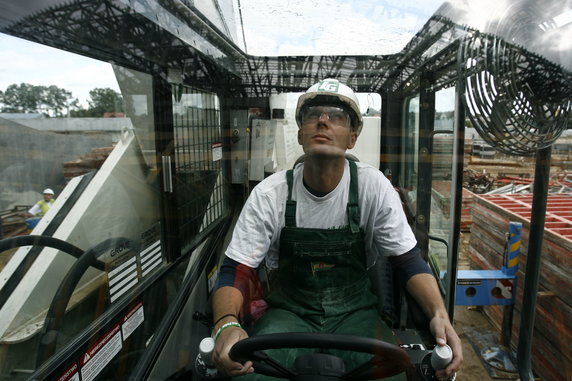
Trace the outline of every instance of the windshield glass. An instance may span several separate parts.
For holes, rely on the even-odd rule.
[[[465,362],[456,379],[491,381],[509,361],[489,354],[492,347],[533,353],[511,359],[519,369],[506,369],[512,378],[529,360],[536,375],[546,381],[572,380],[572,318],[572,3],[568,0],[362,0],[88,0],[0,0],[0,380],[161,380],[200,379],[199,342],[217,334],[212,298],[221,282],[229,282],[227,261],[252,276],[240,290],[243,303],[218,323],[243,324],[249,334],[272,300],[269,294],[277,284],[295,287],[314,277],[337,287],[339,266],[351,273],[350,300],[359,293],[379,323],[383,322],[421,370],[436,342],[419,307],[423,294],[409,294],[409,264],[435,285],[432,300],[441,301],[461,337]],[[281,265],[296,272],[298,263],[280,252],[291,249],[313,261],[300,265],[301,278],[280,275]],[[330,158],[335,158],[338,185],[323,181]],[[296,229],[292,242],[281,243],[282,230]],[[328,110],[302,119],[298,110]],[[289,201],[288,171],[292,169],[295,186]],[[284,226],[300,211],[304,224]],[[326,127],[339,116],[335,132],[311,130]]]
[[[277,56],[290,55],[384,55],[399,53],[403,48],[443,2],[430,0],[416,1],[411,0],[401,1],[310,1],[297,0],[291,1],[268,1],[240,1],[246,52],[255,55]]]

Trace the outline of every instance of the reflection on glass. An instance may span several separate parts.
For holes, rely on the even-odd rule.
[[[22,234],[51,237],[79,248],[78,254],[39,245],[24,247],[2,254],[1,266],[3,279],[13,281],[14,286],[1,288],[3,292],[11,291],[0,312],[0,349],[3,355],[0,365],[0,374],[6,374],[14,369],[32,370],[55,355],[122,301],[165,264],[160,243],[159,196],[156,172],[156,161],[151,76],[116,67],[115,72],[122,90],[122,95],[111,89],[101,89],[94,81],[88,108],[78,108],[61,117],[54,115],[45,116],[41,110],[29,114],[6,113],[0,121],[2,153],[5,159],[0,160],[2,172],[13,176],[2,176],[2,194],[0,209],[7,210],[32,203],[41,198],[43,188],[53,188],[56,200],[38,222],[27,231],[7,232],[7,236]],[[30,374],[23,371],[14,378],[27,378]],[[37,194],[31,202],[27,193]]]
[[[406,123],[403,136],[401,137],[403,150],[403,166],[401,167],[400,182],[400,186],[405,193],[407,201],[412,213],[415,214],[416,210],[418,171],[419,131],[419,97],[415,97],[410,99],[407,105]]]
[[[223,216],[226,204],[223,190],[222,143],[220,120],[220,110],[219,99],[215,94],[201,91],[197,89],[181,85],[173,85],[173,112],[175,136],[175,157],[176,171],[174,184],[178,202],[177,211],[181,222],[180,227],[180,239],[182,252],[186,252],[196,242],[198,234],[202,232]]]
[[[451,227],[450,216],[451,199],[453,150],[454,137],[452,133],[454,124],[454,102],[455,96],[454,87],[436,92],[435,97],[435,111],[432,162],[432,186],[431,213],[429,231],[430,236],[435,237],[448,241]],[[429,239],[429,253],[432,264],[438,272],[440,277],[447,268],[447,246],[443,243],[436,240]]]

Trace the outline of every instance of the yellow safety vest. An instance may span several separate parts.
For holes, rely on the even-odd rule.
[[[51,199],[53,200],[50,200],[49,204],[44,200],[39,201],[37,204],[40,207],[41,211],[38,215],[39,217],[43,217],[47,212],[52,204],[53,204],[55,200]]]

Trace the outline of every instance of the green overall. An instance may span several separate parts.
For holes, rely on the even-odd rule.
[[[354,162],[350,161],[350,190],[347,208],[348,226],[342,228],[328,229],[300,228],[296,227],[296,202],[291,198],[293,178],[292,170],[287,172],[288,196],[285,214],[285,226],[281,232],[279,252],[279,268],[270,293],[266,299],[270,307],[263,317],[254,325],[252,333],[256,335],[283,332],[322,332],[350,334],[378,338],[385,341],[395,343],[393,335],[389,329],[382,321],[376,309],[377,298],[372,292],[366,270],[366,257],[363,231],[359,228],[360,214],[358,203],[358,189],[357,168]],[[316,351],[311,349],[275,349],[266,352],[285,366],[291,367],[295,358],[301,354]],[[344,359],[347,371],[369,359],[372,355],[348,351],[322,350],[321,352],[338,356]],[[245,377],[249,380],[275,380],[272,377],[253,374]],[[390,378],[396,380],[403,378]]]

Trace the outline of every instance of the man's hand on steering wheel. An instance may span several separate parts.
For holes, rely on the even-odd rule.
[[[240,327],[229,327],[220,333],[219,337],[216,339],[215,348],[213,354],[213,359],[218,369],[225,375],[232,377],[254,372],[253,366],[251,361],[247,361],[243,364],[233,361],[229,356],[230,350],[235,343],[241,340],[248,338],[248,334]]]
[[[373,338],[343,334],[296,332],[289,332],[260,335],[237,342],[231,349],[230,356],[239,361],[252,358],[257,373],[291,380],[303,374],[306,380],[314,376],[319,379],[326,374],[328,379],[351,380],[370,380],[390,377],[413,367],[410,357],[405,350],[396,345],[381,341]],[[264,351],[281,348],[296,348],[333,349],[371,354],[372,358],[345,371],[342,358],[322,353],[306,354],[298,357],[293,365],[281,364],[279,359],[274,358]],[[341,366],[334,366],[334,358],[342,362]]]

